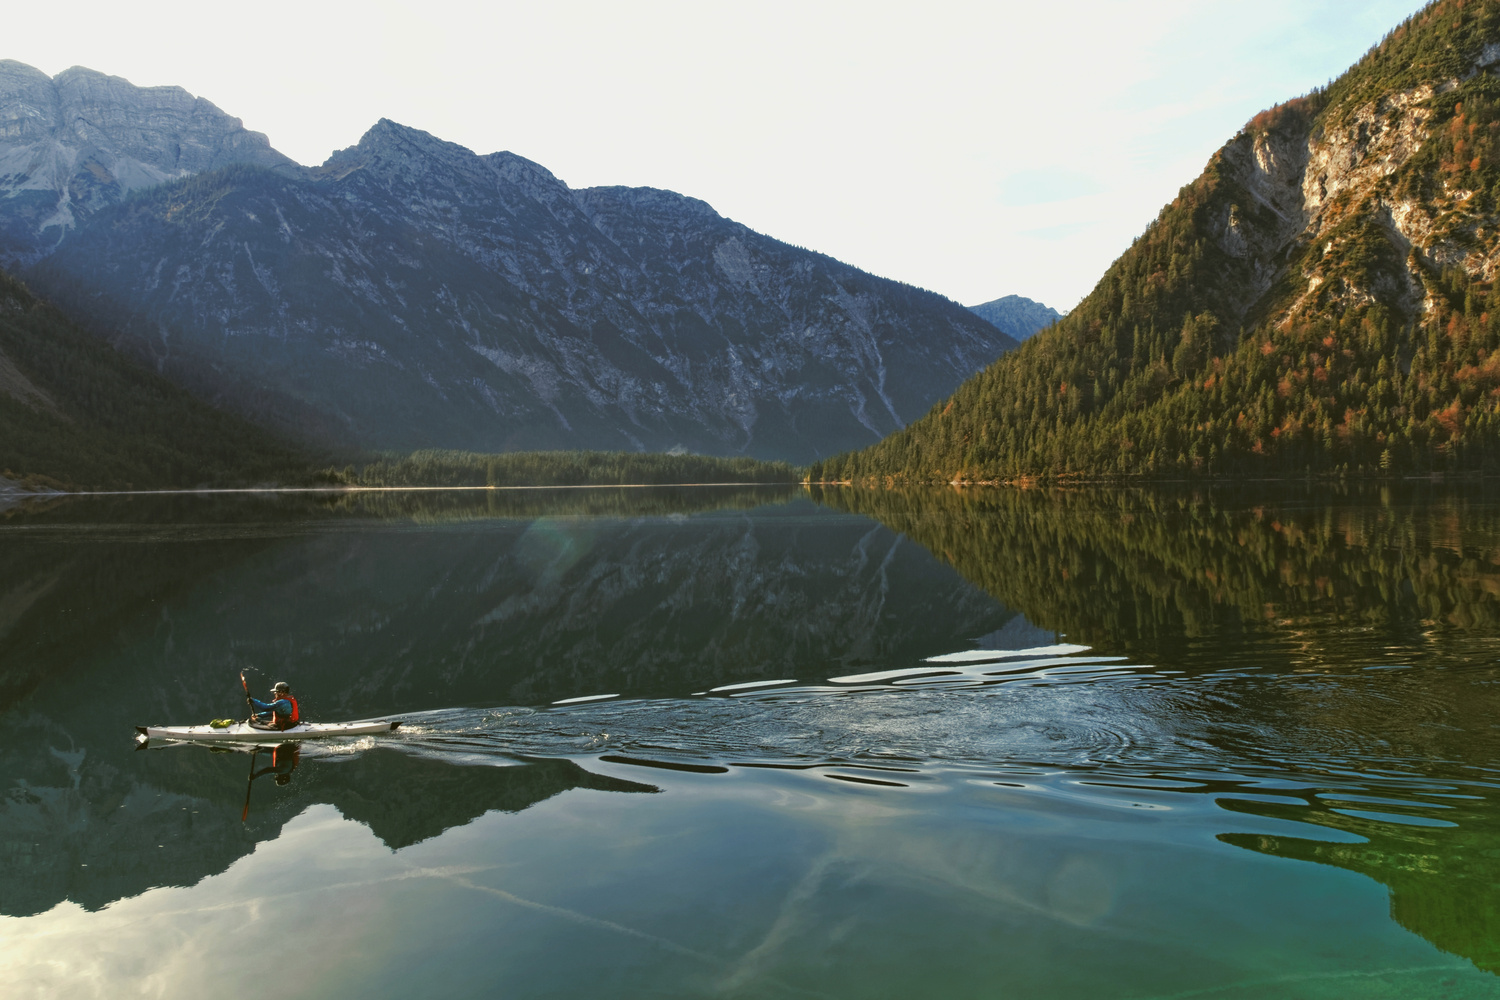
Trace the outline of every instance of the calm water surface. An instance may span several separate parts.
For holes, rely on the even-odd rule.
[[[1500,981],[1500,495],[1449,489],[1320,489],[1269,494],[991,491],[905,493],[703,490],[362,497],[336,503],[193,498],[77,501],[0,513],[0,975],[9,997],[200,996],[206,985],[277,981],[282,996],[747,997],[1498,997]],[[398,735],[254,753],[172,744],[133,750],[133,724],[202,722],[241,711],[240,669],[260,691],[286,678],[316,719],[403,718]]]

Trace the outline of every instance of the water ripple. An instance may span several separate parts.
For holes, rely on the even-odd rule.
[[[454,709],[408,716],[399,741],[408,752],[478,760],[561,756],[709,778],[747,768],[800,772],[873,795],[980,786],[1026,796],[1032,807],[1130,809],[1143,815],[1184,806],[1258,816],[1267,822],[1296,824],[1305,840],[1361,844],[1376,836],[1405,840],[1455,826],[1464,811],[1486,806],[1493,783],[1473,767],[1475,730],[1454,700],[1454,686],[1423,685],[1421,671],[1248,673],[1232,669],[1185,674],[1074,647],[1009,656],[955,657],[807,682],[789,678],[726,684],[687,698],[578,697],[546,708]],[[1464,740],[1467,755],[1442,750],[1454,737]]]

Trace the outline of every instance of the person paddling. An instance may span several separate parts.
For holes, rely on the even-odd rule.
[[[280,730],[285,730],[300,723],[300,715],[296,699],[291,694],[289,685],[283,681],[279,681],[271,688],[272,700],[268,703],[246,695],[253,710],[250,725],[256,728]]]

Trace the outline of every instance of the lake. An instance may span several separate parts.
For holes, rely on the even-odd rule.
[[[1483,487],[1307,485],[1230,490],[831,490],[730,488],[351,495],[81,498],[0,512],[0,971],[8,997],[197,997],[207,988],[264,988],[285,996],[1274,998],[1500,996],[1500,491]],[[313,719],[401,718],[396,734],[258,751],[133,742],[135,724],[194,724],[243,713],[242,670],[258,696],[285,679]]]

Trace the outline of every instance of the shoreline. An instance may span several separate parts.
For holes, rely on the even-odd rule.
[[[633,489],[698,487],[709,488],[738,487],[799,487],[799,483],[758,483],[718,482],[713,483],[558,484],[554,485],[456,486],[362,486],[284,487],[278,486],[136,490],[67,491],[33,491],[0,487],[0,502],[9,498],[25,499],[73,497],[255,494],[285,494],[391,492],[515,491],[538,490]]]

